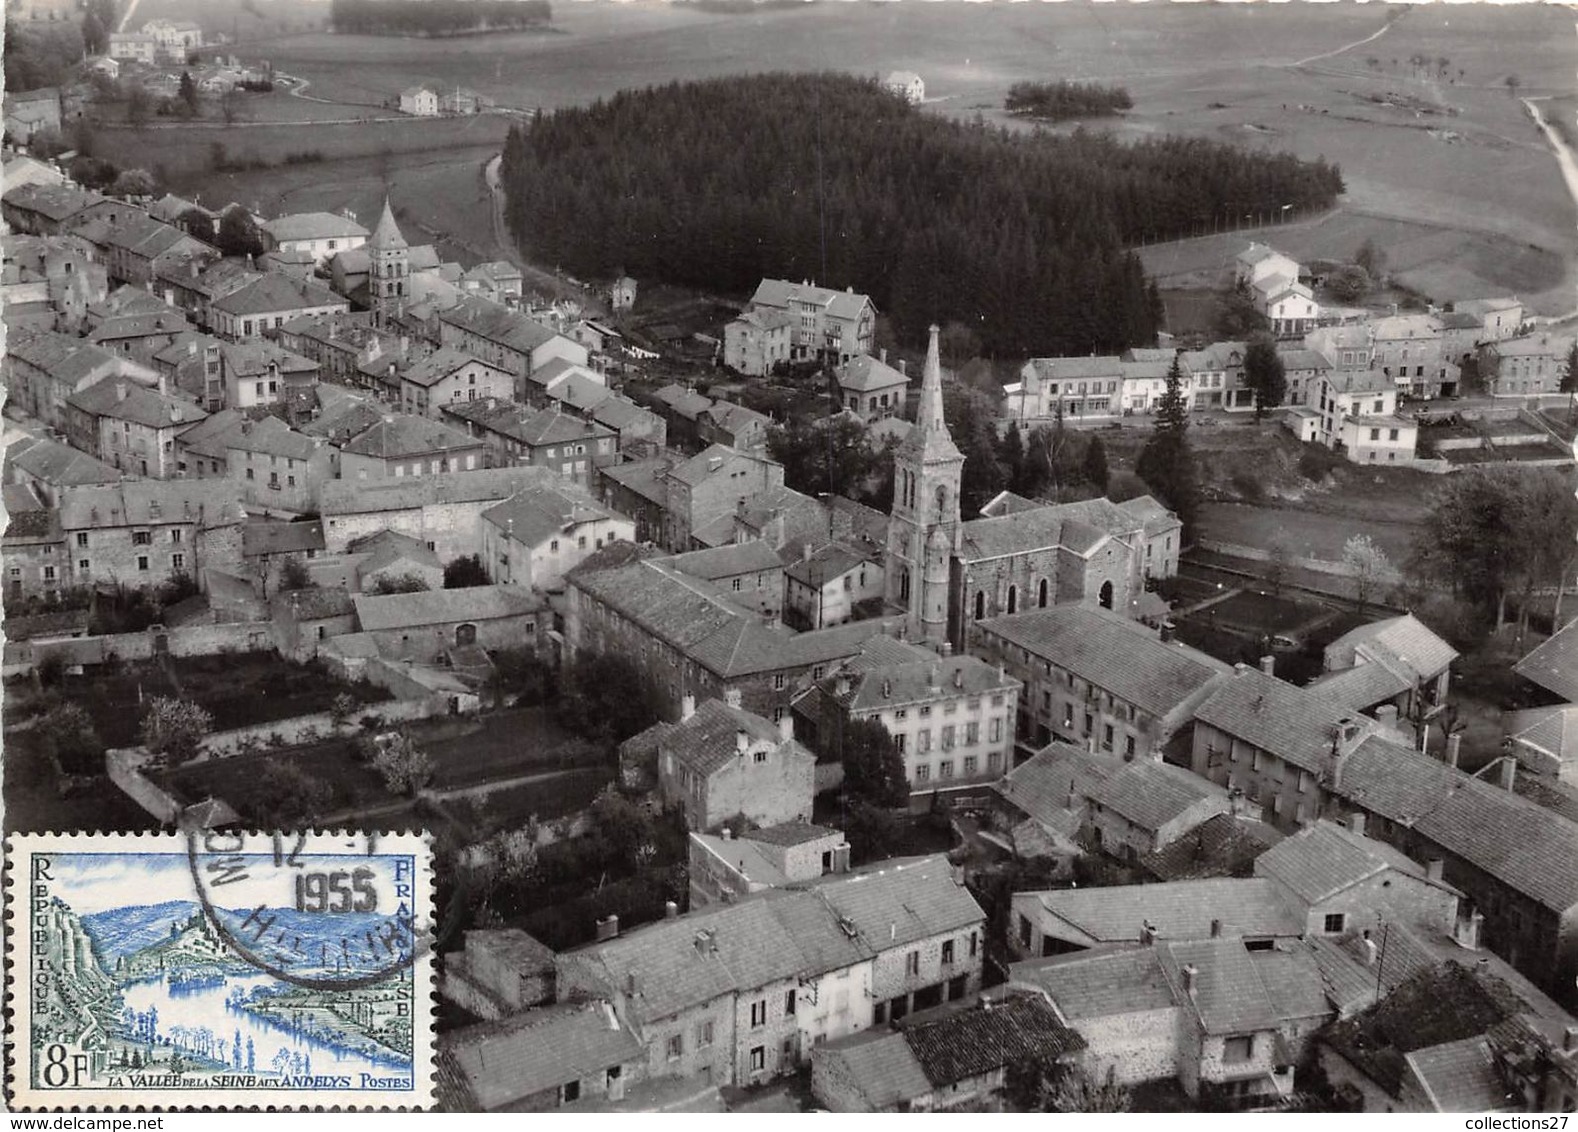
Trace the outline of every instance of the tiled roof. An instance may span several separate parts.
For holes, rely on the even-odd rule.
[[[594,381],[600,377],[596,372],[567,358],[555,357],[547,360],[528,375],[527,379],[531,384],[546,388],[550,388],[577,376]]]
[[[716,400],[704,411],[704,415],[719,429],[736,436],[754,426],[767,426],[770,422],[770,417],[744,406],[723,400]]]
[[[263,222],[261,226],[277,243],[298,240],[363,237],[368,236],[368,230],[348,217],[326,212],[310,212],[284,216]]]
[[[591,496],[565,481],[562,486],[546,484],[524,490],[482,513],[481,518],[511,538],[533,549],[551,538],[569,534],[576,525],[610,519],[615,514],[596,502]]]
[[[1282,1019],[1261,977],[1261,970],[1239,940],[1224,938],[1156,944],[1161,964],[1181,1008],[1194,1011],[1205,1034],[1228,1035],[1274,1029]],[[1187,993],[1185,967],[1194,969],[1194,994]],[[1318,975],[1312,959],[1309,963],[1309,976],[1319,985]]]
[[[60,333],[29,328],[19,328],[9,332],[5,345],[6,353],[42,371],[57,381],[72,385],[89,378],[119,371],[122,360],[115,353],[81,339]]]
[[[542,599],[530,590],[505,584],[383,595],[359,594],[352,597],[362,632],[507,618],[540,611],[545,607]]]
[[[1143,830],[1154,832],[1204,802],[1216,802],[1220,812],[1226,811],[1228,803],[1225,791],[1204,779],[1180,768],[1145,759],[1123,763],[1121,768],[1093,790],[1090,800],[1115,812]]]
[[[466,296],[453,306],[439,313],[439,320],[521,353],[528,354],[557,336],[554,331],[519,312],[477,296]]]
[[[944,933],[980,925],[985,915],[944,855],[919,858],[893,859],[846,874],[830,874],[813,883],[813,888],[842,922],[847,921],[873,953],[906,945]]]
[[[1523,657],[1514,667],[1515,673],[1570,702],[1578,702],[1578,619],[1575,619]]]
[[[6,463],[34,479],[56,486],[109,483],[121,479],[120,471],[101,461],[68,445],[47,439],[29,440],[14,442],[6,452]]]
[[[580,372],[572,372],[549,390],[547,395],[555,401],[584,412],[593,410],[611,400],[616,399],[616,395],[604,384]]]
[[[219,346],[227,373],[241,377],[258,376],[268,373],[271,364],[284,376],[316,372],[319,363],[267,341],[223,342]]]
[[[1024,648],[1154,716],[1163,717],[1213,685],[1232,684],[1226,679],[1232,670],[1215,659],[1177,642],[1163,642],[1150,629],[1110,611],[1079,605],[1058,605],[977,622],[977,630]],[[1015,516],[989,522],[1013,522]]]
[[[1031,551],[1065,547],[1077,553],[1086,554],[1099,545],[1103,533],[1084,522],[1069,516],[1057,507],[1049,506],[998,517],[968,520],[962,524],[962,557],[974,561],[1027,553]]]
[[[691,487],[704,482],[711,476],[719,473],[733,460],[743,460],[764,463],[772,463],[762,458],[751,456],[741,451],[722,444],[713,444],[694,456],[675,466],[669,473],[672,478]],[[715,468],[714,461],[722,461]]]
[[[1511,738],[1539,749],[1557,760],[1569,761],[1578,760],[1578,704],[1566,704],[1554,707],[1530,709],[1506,713],[1505,720],[1506,732]]]
[[[889,389],[907,385],[908,379],[904,374],[876,358],[861,354],[836,369],[837,381],[842,388],[856,392],[866,392]]]
[[[3,536],[6,542],[12,544],[43,543],[59,543],[63,537],[59,513],[54,508],[11,512]]]
[[[838,672],[822,679],[821,688],[851,712],[860,713],[963,696],[975,696],[1018,689],[1020,682],[976,657],[963,654],[943,657],[924,649],[882,636],[874,636],[863,644],[860,651]],[[846,679],[848,692],[841,694],[837,691]]]
[[[1244,668],[1196,709],[1194,718],[1315,774],[1321,772],[1330,762],[1338,723],[1352,714],[1348,708],[1313,691],[1300,688],[1252,668]]]
[[[1319,351],[1302,348],[1294,348],[1277,351],[1286,371],[1295,371],[1312,370],[1322,372],[1331,369],[1331,363]]]
[[[651,411],[638,405],[621,395],[614,395],[598,403],[592,410],[592,418],[606,427],[622,431],[638,424],[649,430],[656,426],[658,419]],[[569,388],[573,382],[567,381],[564,387]]]
[[[1096,943],[1138,941],[1143,923],[1151,922],[1159,939],[1203,939],[1209,937],[1213,920],[1220,921],[1225,936],[1296,937],[1304,931],[1303,917],[1292,909],[1274,882],[1257,877],[1194,880],[1159,884],[1047,891],[1015,895],[1017,900],[1033,900],[1054,917]]]
[[[599,468],[599,474],[613,481],[622,487],[660,506],[666,505],[667,495],[664,483],[670,470],[674,465],[673,457],[659,456],[647,459]]]
[[[1319,694],[1327,700],[1351,712],[1365,711],[1412,689],[1415,683],[1393,669],[1388,663],[1368,662],[1327,673],[1310,682],[1306,688]]]
[[[940,1088],[1029,1060],[1052,1061],[1085,1049],[1085,1040],[1061,1021],[1055,1012],[1040,995],[1016,994],[1000,1000],[974,1005],[937,1018],[900,1025],[902,1035],[932,1086]]]
[[[1318,821],[1270,849],[1256,861],[1255,874],[1277,880],[1304,902],[1311,905],[1322,902],[1344,890],[1389,870],[1394,870],[1425,883],[1436,884],[1426,880],[1424,868],[1388,845],[1356,834],[1330,821]]]
[[[1170,1008],[1176,1005],[1174,995],[1162,969],[1158,948],[1137,946],[1081,952],[1056,957],[1012,964],[1009,971],[1012,984],[1033,987],[1046,993],[1064,1017],[1073,1022]]]
[[[358,566],[358,573],[364,579],[399,564],[440,572],[442,565],[434,552],[423,541],[393,530],[385,530],[349,541],[346,552],[364,556]]]
[[[402,379],[424,387],[430,387],[456,371],[468,365],[480,366],[497,374],[506,374],[507,372],[480,360],[465,352],[452,347],[442,347],[433,353],[409,366],[401,374]]]
[[[814,589],[820,589],[825,585],[866,564],[866,557],[838,543],[828,543],[807,556],[802,555],[785,566],[785,574],[790,578]]]
[[[1396,381],[1380,369],[1333,371],[1324,378],[1338,394],[1353,394],[1382,393],[1396,388]]]
[[[208,413],[194,404],[121,379],[108,378],[70,396],[67,400],[68,404],[92,416],[127,422],[155,429],[163,429],[185,424],[194,424],[206,418]]]
[[[1117,356],[1094,356],[1049,357],[1033,358],[1028,363],[1039,377],[1048,381],[1097,378],[1122,379],[1122,359]]]
[[[782,739],[776,724],[744,709],[732,707],[720,700],[708,700],[696,708],[693,714],[666,732],[659,742],[660,750],[671,754],[698,776],[705,778],[730,764],[738,755],[738,736],[744,734],[750,743],[767,742],[776,749],[782,746],[787,757],[799,753],[807,761],[815,758],[795,741]]]
[[[840,291],[807,283],[795,284],[789,281],[763,278],[751,300],[751,306],[763,306],[780,309],[788,309],[796,302],[810,302],[822,307],[825,312],[835,317],[846,319],[855,319],[870,301],[866,295],[848,291]]]
[[[1340,658],[1340,664],[1354,663],[1351,657],[1367,653],[1402,671],[1413,680],[1430,678],[1447,669],[1460,654],[1410,613],[1358,627],[1340,637],[1325,648],[1328,656]]]
[[[1159,880],[1169,881],[1250,875],[1254,860],[1282,839],[1283,834],[1264,821],[1228,813],[1214,816],[1158,851],[1141,857],[1139,864]]]
[[[246,418],[240,411],[231,409],[221,411],[182,433],[178,440],[179,447],[186,452],[217,458],[224,457],[230,451],[248,452],[308,461],[318,449],[314,440],[292,429],[277,417],[267,416],[254,421]]]
[[[657,390],[654,396],[677,414],[689,420],[694,420],[712,405],[712,400],[686,386],[674,383]]]
[[[430,418],[400,413],[388,415],[343,446],[343,452],[380,459],[401,459],[477,448],[482,442],[459,430]]]
[[[1549,357],[1563,359],[1569,354],[1574,341],[1573,337],[1540,333],[1501,341],[1492,344],[1492,349],[1497,358],[1518,357]]]
[[[57,223],[107,199],[96,193],[61,184],[46,185],[34,183],[25,183],[5,192],[3,198],[5,203],[14,207],[38,213]]]
[[[530,446],[551,445],[587,440],[609,435],[607,430],[572,414],[565,413],[559,405],[555,404],[527,417],[508,433],[510,437]]]
[[[68,531],[115,528],[193,522],[206,529],[241,524],[245,517],[235,484],[222,481],[137,479],[121,481],[113,485],[68,487],[61,490],[60,509],[63,528]]]
[[[1457,770],[1409,748],[1371,739],[1363,743],[1346,759],[1335,792],[1351,804],[1401,824],[1503,882],[1547,908],[1564,913],[1578,904],[1578,824],[1526,799]]]
[[[755,539],[671,556],[665,560],[673,568],[693,577],[714,581],[754,572],[780,571],[782,564],[776,551],[763,540]]]
[[[294,553],[324,549],[324,539],[321,519],[302,522],[256,521],[245,524],[242,533],[242,556],[246,558],[284,553]]]
[[[1004,800],[1030,817],[1046,824],[1061,822],[1061,816],[1072,804],[1082,809],[1086,798],[1124,765],[1118,758],[1094,753],[1070,744],[1053,743],[1013,769],[992,787]]]
[[[738,839],[783,847],[791,847],[830,837],[844,837],[840,830],[801,821],[791,821],[740,834]]]
[[[531,1010],[499,1023],[488,1023],[456,1031],[441,1039],[440,1058],[449,1059],[457,1067],[476,1106],[484,1111],[504,1109],[535,1094],[587,1077],[601,1075],[614,1066],[646,1062],[645,1049],[633,1034],[619,1023],[611,1006],[601,1000],[588,1003],[568,1003]]]
[[[1405,1056],[1406,1066],[1437,1111],[1451,1113],[1468,1112],[1523,1111],[1519,1096],[1510,1090],[1497,1065],[1488,1041],[1484,1037],[1477,1036],[1409,1052]]]
[[[337,307],[348,310],[350,306],[345,299],[311,281],[300,279],[281,273],[268,273],[240,288],[213,300],[212,307],[230,314],[241,316],[310,308]]]
[[[832,1063],[839,1078],[858,1090],[867,1111],[878,1112],[888,1110],[928,1094],[932,1087],[903,1034],[898,1032],[874,1030],[859,1033],[815,1047],[812,1054],[814,1063]]]

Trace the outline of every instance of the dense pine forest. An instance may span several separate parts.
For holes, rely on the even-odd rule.
[[[500,30],[514,30],[547,24],[551,17],[550,0],[332,0],[331,23],[335,31],[344,34],[420,36],[446,36]]]
[[[1054,82],[1018,82],[1010,87],[1004,106],[1010,113],[1042,120],[1055,121],[1112,114],[1132,108],[1132,99],[1125,88],[1094,83],[1071,82],[1066,80]]]
[[[1343,189],[1335,167],[1193,139],[1166,138],[1129,145],[1081,130],[1064,138],[963,124],[920,112],[871,82],[845,75],[774,74],[687,83],[621,93],[587,107],[558,110],[511,132],[504,151],[503,174],[511,232],[532,258],[584,275],[609,275],[621,266],[635,276],[747,295],[763,276],[802,279],[868,292],[903,341],[922,342],[927,323],[958,321],[973,329],[987,352],[1015,356],[1108,350],[1154,341],[1160,302],[1129,245],[1172,235],[1226,210],[1325,206]]]

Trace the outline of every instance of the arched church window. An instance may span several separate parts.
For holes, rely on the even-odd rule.
[[[936,499],[937,516],[939,520],[945,518],[947,511],[947,487],[941,485],[937,488]]]
[[[1048,579],[1044,578],[1040,580],[1038,588],[1038,606],[1041,608],[1047,608],[1049,597],[1049,584]]]
[[[1012,614],[1017,613],[1017,586],[1009,585],[1007,597],[1007,613]]]
[[[978,621],[984,618],[985,612],[985,596],[983,591],[977,591],[974,598],[974,619]]]
[[[1111,581],[1104,582],[1099,592],[1099,600],[1101,607],[1109,610],[1113,608],[1113,586]]]
[[[900,600],[908,604],[911,594],[911,582],[909,568],[901,568],[900,572],[899,587]]]

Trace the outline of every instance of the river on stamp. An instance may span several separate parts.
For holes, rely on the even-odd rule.
[[[122,987],[125,1005],[136,1013],[156,1008],[158,1012],[157,1030],[161,1038],[173,1039],[178,1026],[194,1032],[205,1028],[225,1043],[227,1055],[238,1031],[243,1050],[249,1038],[253,1045],[253,1058],[257,1072],[273,1070],[276,1056],[283,1051],[294,1062],[298,1054],[310,1061],[310,1072],[315,1075],[369,1073],[387,1077],[391,1064],[377,1062],[360,1053],[299,1034],[286,1027],[227,1004],[232,992],[280,985],[277,980],[262,974],[250,975],[230,975],[217,984],[173,991],[162,979],[137,981]],[[292,1067],[289,1072],[303,1072],[301,1068]]]

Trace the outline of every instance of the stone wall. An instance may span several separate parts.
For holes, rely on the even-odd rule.
[[[1109,1070],[1113,1072],[1115,1082],[1122,1085],[1173,1078],[1178,1070],[1178,1040],[1179,1012],[1175,1006],[1160,1009],[1076,1020],[1071,1024],[1087,1041],[1086,1066],[1093,1079],[1104,1080]]]
[[[33,664],[41,663],[48,657],[59,656],[66,665],[95,665],[115,661],[151,659],[160,650],[177,657],[214,655],[229,652],[273,651],[276,646],[275,626],[270,621],[192,625],[160,630],[152,628],[144,632],[87,637],[31,644]]]

